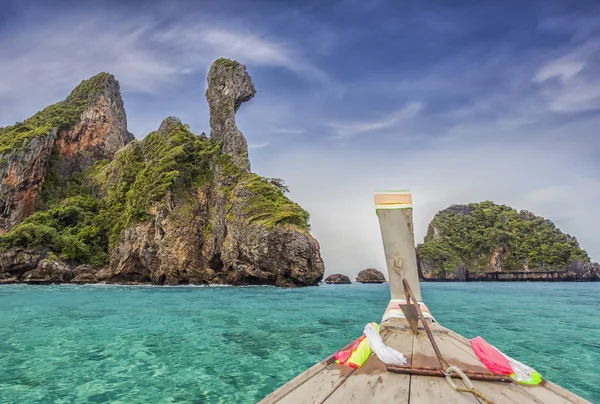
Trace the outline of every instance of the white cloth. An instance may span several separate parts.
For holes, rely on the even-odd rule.
[[[385,345],[379,333],[372,323],[368,323],[363,330],[371,349],[384,364],[389,365],[405,365],[407,361],[403,354]]]

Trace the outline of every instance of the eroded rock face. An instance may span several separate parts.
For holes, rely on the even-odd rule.
[[[386,282],[385,276],[381,272],[374,268],[368,268],[358,273],[356,280],[357,282],[362,283],[382,283]]]
[[[52,130],[46,135],[33,138],[25,148],[12,150],[4,155],[0,155],[0,236],[34,212],[39,191],[43,185],[48,163],[57,134],[56,130]]]
[[[426,260],[418,260],[419,272],[420,279],[424,281],[534,281],[600,281],[600,264],[596,263],[591,263],[573,262],[569,265],[559,270],[545,271],[513,271],[491,270],[488,268],[483,268],[478,271],[468,271],[463,265],[459,265],[454,271],[442,271],[435,274],[434,267],[434,263]]]
[[[250,163],[248,157],[248,148],[246,140],[237,127],[235,121],[235,115],[241,104],[253,98],[256,92],[255,88],[245,66],[229,59],[219,59],[213,63],[209,71],[206,96],[210,109],[211,138],[223,141],[223,151],[231,155],[235,164],[246,172],[250,172]]]
[[[325,283],[330,284],[351,284],[351,281],[349,277],[345,275],[341,274],[334,274],[327,276],[324,281]]]
[[[42,248],[29,248],[25,249],[19,248],[14,248],[0,254],[0,273],[5,273],[12,277],[19,278],[26,272],[37,268],[40,261],[47,256],[47,251]]]
[[[172,200],[162,206],[158,206],[152,209],[152,217],[125,230],[113,252],[109,267],[97,275],[100,280],[115,283],[148,283],[173,285],[182,284],[206,284],[211,283],[210,263],[201,254],[201,249],[204,242],[204,230],[206,226],[207,200],[200,198],[191,206],[176,206]]]
[[[66,264],[59,260],[42,259],[39,263],[36,269],[24,273],[20,278],[20,282],[27,283],[47,284],[50,283],[64,283],[69,282],[72,278],[72,273]]]
[[[245,181],[223,175],[217,167],[214,182],[198,189],[194,192],[194,198],[183,201],[170,195],[160,204],[151,208],[151,218],[125,230],[113,252],[110,266],[95,274],[99,281],[122,283],[146,283],[173,285],[190,283],[197,284],[267,285],[284,286],[316,286],[323,276],[324,266],[318,242],[306,231],[290,225],[281,225],[269,230],[263,225],[249,221],[245,209],[251,194]],[[234,187],[229,195],[224,191],[224,187]]]
[[[74,126],[70,129],[61,131],[54,145],[54,150],[61,158],[52,164],[60,175],[69,176],[74,172],[83,170],[99,160],[113,158],[116,152],[132,140],[134,136],[127,131],[127,122],[125,110],[118,83],[112,75],[106,75],[102,84],[103,90],[83,112]]]
[[[163,121],[159,127],[158,132],[159,133],[164,136],[169,134],[177,125],[181,124],[181,122],[178,118],[171,116],[163,120]]]
[[[53,128],[45,135],[37,135],[20,147],[15,148],[0,156],[0,236],[34,212],[48,172],[52,171],[60,179],[68,178],[74,172],[83,170],[99,160],[113,158],[116,152],[133,139],[133,135],[127,131],[126,117],[118,83],[112,75],[102,74],[93,78],[98,91],[83,110],[75,122],[66,129]],[[69,97],[63,103],[69,104]],[[71,106],[64,109],[76,108]]]
[[[98,271],[94,270],[90,265],[80,265],[75,268],[71,271],[72,275],[70,282],[73,283],[97,283],[98,281],[96,274]]]

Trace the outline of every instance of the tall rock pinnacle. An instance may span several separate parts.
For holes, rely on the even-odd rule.
[[[248,148],[246,140],[237,127],[235,121],[235,115],[241,104],[253,98],[256,91],[254,86],[245,66],[235,61],[221,58],[215,61],[210,68],[208,78],[208,85],[206,96],[210,109],[211,138],[221,140],[223,145],[223,151],[231,155],[234,162],[239,168],[246,172],[250,172],[250,163],[248,157]]]

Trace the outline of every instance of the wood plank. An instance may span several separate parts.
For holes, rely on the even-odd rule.
[[[544,381],[543,383],[545,388],[550,391],[562,397],[567,399],[571,402],[577,404],[592,404],[592,403],[562,387],[555,384],[549,381]]]
[[[279,388],[260,401],[260,404],[270,404],[283,402],[298,403],[322,402],[356,369],[345,366],[335,364],[334,353],[324,359]],[[386,340],[390,335],[392,331],[383,329],[381,332],[382,339]],[[321,390],[321,394],[313,395],[309,394],[311,389]],[[350,347],[354,341],[353,341],[340,349],[346,349]],[[318,385],[323,382],[323,386]]]
[[[317,363],[276,390],[259,402],[261,404],[271,404],[279,402],[281,399],[292,392],[301,385],[314,376],[325,369],[328,363],[327,358]]]
[[[411,375],[395,374],[387,371],[385,365],[373,354],[365,364],[351,375],[325,402],[330,403],[365,403],[389,404],[408,403]],[[384,341],[387,345],[403,353],[407,359],[411,357],[413,345],[413,334],[406,332],[394,332]]]
[[[321,404],[356,370],[350,367],[334,363],[329,365],[324,369],[294,389],[294,390],[277,401],[279,403],[302,404]]]
[[[419,376],[411,375],[410,398],[409,402],[412,404],[439,403],[481,403],[472,394],[454,391],[443,377],[423,376]],[[419,331],[418,335],[414,337],[412,365],[418,367],[438,367],[440,366],[430,341],[424,331]],[[464,386],[461,381],[455,380],[456,386]]]
[[[473,387],[483,393],[486,398],[498,403],[513,403],[517,404],[524,403],[530,403],[544,404],[544,402],[540,401],[523,390],[516,385],[511,383],[489,382],[478,381],[472,380]],[[443,354],[447,359],[450,365],[454,365],[463,370],[470,370],[488,373],[490,372],[477,357],[474,353],[472,355],[461,348],[465,344],[448,335],[437,336],[438,345]]]
[[[555,385],[556,391],[550,388],[550,383],[545,381],[542,385],[536,386],[528,386],[516,384],[494,383],[476,381],[472,381],[474,386],[489,398],[495,401],[504,402],[526,403],[528,402],[541,404],[548,403],[564,404],[575,403],[582,404],[588,402],[574,394]],[[444,341],[450,342],[465,353],[465,360],[481,363],[472,349],[470,345],[464,337],[457,339],[452,334],[440,337]],[[568,394],[557,394],[561,390]]]

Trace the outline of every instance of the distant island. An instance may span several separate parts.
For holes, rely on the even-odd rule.
[[[137,141],[129,132],[119,84],[111,74],[103,73],[82,82],[65,100],[49,106],[25,121],[0,129],[0,283],[92,283],[213,284],[297,286],[317,285],[325,273],[319,245],[309,232],[309,213],[286,197],[287,188],[281,179],[262,177],[251,172],[246,140],[235,124],[235,114],[242,104],[255,96],[255,88],[244,65],[230,59],[217,59],[209,70],[206,96],[210,109],[210,136],[193,134],[188,126],[175,117],[165,118],[158,130]]]
[[[600,280],[600,264],[591,262],[589,256],[580,246],[576,238],[559,230],[552,222],[527,211],[518,211],[510,207],[487,201],[480,203],[473,203],[466,205],[454,205],[437,213],[429,225],[427,233],[423,243],[417,246],[420,277],[424,280],[439,281],[519,281],[524,280],[539,281],[587,281]]]

